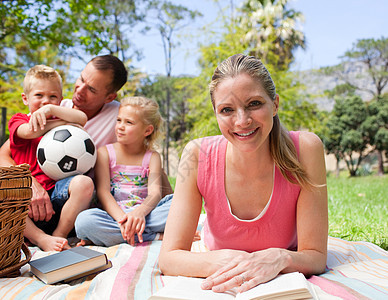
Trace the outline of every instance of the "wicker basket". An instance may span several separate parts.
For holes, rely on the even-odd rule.
[[[26,219],[32,194],[31,185],[31,174],[27,163],[22,165],[7,167],[0,167],[0,277],[15,277],[20,275],[19,269],[30,260],[31,254],[28,248],[24,243],[23,233],[26,225]],[[21,260],[21,250],[25,255],[25,259]]]

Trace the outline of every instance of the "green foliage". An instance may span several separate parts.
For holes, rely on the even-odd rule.
[[[335,104],[327,123],[327,128],[326,135],[322,138],[327,152],[335,155],[337,159],[344,159],[351,176],[355,176],[362,160],[364,159],[365,155],[364,150],[367,148],[369,139],[368,138],[373,127],[373,123],[368,120],[368,113],[366,105],[359,96],[352,95],[354,96],[336,97]],[[357,153],[358,157],[354,158],[355,153]]]
[[[245,33],[243,37],[244,41],[248,44],[250,49],[249,54],[261,58],[266,64],[270,63],[280,69],[284,70],[288,69],[294,58],[293,54],[298,47],[305,48],[305,37],[303,32],[298,30],[298,26],[304,19],[303,14],[287,7],[288,0],[244,0],[238,18],[238,22],[243,29]]]
[[[289,71],[287,66],[279,68],[279,62],[284,59],[272,48],[268,49],[264,44],[256,45],[258,48],[252,48],[251,42],[246,40],[247,28],[241,25],[241,20],[250,18],[253,13],[247,6],[252,5],[258,1],[245,1],[246,7],[240,10],[237,19],[223,17],[223,24],[224,32],[219,36],[211,36],[210,40],[217,41],[209,44],[202,45],[200,49],[201,55],[199,63],[202,68],[201,74],[196,80],[196,84],[199,89],[196,95],[190,99],[190,108],[189,119],[192,120],[193,128],[186,137],[186,140],[209,135],[220,134],[211,103],[208,91],[207,86],[215,69],[221,61],[234,54],[239,53],[243,53],[247,54],[256,50],[262,53],[266,52],[272,59],[266,59],[267,63],[266,66],[270,72],[276,86],[277,92],[280,97],[280,105],[279,116],[283,124],[288,128],[294,130],[303,128],[314,129],[319,128],[317,116],[320,114],[315,105],[307,101],[300,95],[304,87],[298,82],[293,74]],[[272,22],[277,22],[278,19],[269,17]],[[283,11],[284,6],[277,6]],[[261,13],[269,13],[269,11],[261,11]]]
[[[372,95],[378,99],[380,98],[384,90],[388,85],[388,38],[382,37],[379,39],[360,39],[355,42],[351,50],[346,51],[342,57],[344,62],[357,62],[361,63],[366,67],[366,71],[364,77],[369,77],[372,81],[374,88],[370,89],[364,86],[360,86],[357,82],[348,78],[344,77],[347,83],[353,86],[357,89],[369,91]],[[342,65],[342,71],[344,66]]]
[[[329,235],[353,241],[366,241],[374,243],[388,251],[388,221],[387,217],[388,213],[388,207],[386,204],[386,196],[388,193],[388,178],[385,174],[385,176],[345,177],[336,178],[331,176],[327,177],[328,195],[329,227]]]

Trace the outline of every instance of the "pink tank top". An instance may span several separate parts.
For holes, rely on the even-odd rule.
[[[225,162],[227,145],[228,141],[222,136],[203,138],[199,154],[197,186],[204,199],[204,205],[207,216],[204,226],[204,240],[206,245],[210,250],[223,249],[234,249],[252,252],[274,247],[292,250],[297,250],[296,210],[300,187],[287,181],[282,175],[279,169],[275,166],[274,177],[274,185],[271,198],[261,215],[252,220],[241,220],[234,216],[231,212],[225,191]],[[299,132],[289,132],[291,137],[299,155]],[[242,197],[245,192],[241,191]]]
[[[116,154],[112,143],[106,146],[109,155],[110,173],[111,182],[110,183],[111,193],[119,205],[122,209],[129,208],[141,204],[148,195],[148,185],[149,165],[152,154],[152,151],[147,151],[143,157],[142,166],[120,165],[116,163]]]

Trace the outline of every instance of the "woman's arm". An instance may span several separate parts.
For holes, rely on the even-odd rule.
[[[296,271],[302,272],[307,276],[324,272],[325,268],[327,253],[328,220],[327,205],[326,172],[325,167],[323,146],[321,141],[316,135],[306,132],[300,133],[300,161],[312,182],[320,187],[311,188],[311,189],[302,188],[298,199],[297,210],[297,225],[298,247],[298,251],[291,251],[284,249],[272,248],[252,253],[244,253],[235,258],[229,263],[207,279],[204,287],[208,288],[218,292],[222,292],[235,287],[241,286],[239,290],[243,292],[261,283],[272,279],[280,273],[284,273]]]
[[[299,159],[311,181],[320,187],[308,189],[302,188],[299,197],[297,207],[297,221],[298,251],[292,254],[290,264],[283,272],[299,271],[306,275],[319,274],[325,271],[327,252],[328,224],[327,191],[326,180],[326,172],[324,156],[324,150],[322,142],[315,134],[307,132],[300,132],[300,155]]]
[[[200,277],[207,277],[231,260],[238,251],[226,250],[220,250],[201,253],[196,253],[190,252],[193,240],[197,227],[202,205],[202,197],[197,186],[197,179],[198,157],[200,141],[196,140],[188,144],[184,150],[179,165],[175,191],[167,222],[160,254],[159,259],[159,265],[164,275],[176,275]]]

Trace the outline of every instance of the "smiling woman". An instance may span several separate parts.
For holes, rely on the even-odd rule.
[[[280,100],[270,75],[260,60],[254,57],[238,54],[228,58],[218,66],[214,73],[209,87],[213,106],[222,136],[204,138],[190,142],[184,150],[179,168],[175,192],[166,227],[159,263],[163,273],[167,275],[177,275],[207,277],[202,287],[219,293],[236,287],[243,292],[282,273],[298,271],[307,275],[323,273],[325,267],[327,252],[327,204],[326,175],[322,143],[316,135],[306,132],[289,132],[281,125],[277,114]],[[201,210],[203,197],[207,218],[204,227],[204,241],[210,252],[193,254],[190,250]]]

